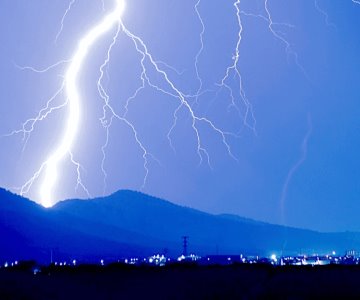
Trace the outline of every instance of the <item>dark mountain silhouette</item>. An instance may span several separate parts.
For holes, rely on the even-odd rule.
[[[181,236],[185,235],[190,236],[189,250],[201,254],[239,254],[268,255],[273,252],[297,254],[301,251],[323,253],[334,251],[341,253],[348,249],[360,249],[360,233],[323,233],[268,224],[230,215],[213,215],[173,204],[169,202],[140,193],[129,191],[120,191],[108,197],[85,200],[69,200],[61,202],[49,209],[43,207],[29,200],[0,189],[0,236],[1,240],[0,259],[6,260],[17,259],[34,259],[48,262],[52,252],[54,259],[70,259],[97,260],[101,258],[115,259],[127,256],[149,255],[166,250],[170,256],[181,255]]]

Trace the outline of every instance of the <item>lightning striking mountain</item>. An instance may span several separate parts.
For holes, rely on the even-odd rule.
[[[54,205],[54,187],[57,181],[59,174],[59,164],[67,155],[71,162],[75,165],[77,174],[77,180],[76,187],[81,186],[90,197],[89,191],[82,182],[80,171],[81,167],[80,163],[75,160],[72,151],[73,145],[79,129],[81,116],[81,96],[78,87],[78,77],[85,59],[88,53],[100,37],[114,26],[114,24],[118,23],[124,10],[125,4],[122,0],[117,0],[115,8],[103,20],[88,31],[80,41],[77,49],[69,62],[69,66],[66,72],[62,86],[47,103],[46,107],[39,112],[38,116],[25,122],[22,130],[12,132],[15,133],[23,132],[28,139],[30,134],[33,130],[36,123],[46,118],[53,110],[65,107],[68,109],[68,115],[64,125],[65,129],[62,138],[53,153],[43,162],[38,170],[34,174],[21,188],[21,195],[27,193],[39,176],[44,172],[44,178],[39,191],[41,204],[46,207]],[[52,107],[51,102],[66,89],[66,99],[64,103],[59,106]],[[74,1],[71,1],[69,6],[61,22],[61,29],[56,37],[58,37],[61,32],[63,25],[63,21],[70,10]],[[50,67],[55,67],[63,62],[59,62]],[[38,72],[46,72],[49,68],[44,69]],[[25,128],[30,124],[30,129]]]
[[[33,175],[20,189],[20,194],[28,194],[36,181],[42,179],[39,194],[39,200],[43,206],[52,206],[56,201],[56,184],[61,172],[60,164],[67,158],[74,165],[77,175],[76,188],[81,187],[89,197],[90,191],[83,182],[81,174],[82,167],[72,151],[81,123],[82,106],[84,105],[78,82],[85,60],[101,37],[110,32],[112,36],[111,42],[107,46],[106,57],[99,69],[99,76],[97,82],[97,89],[102,102],[102,114],[99,119],[105,133],[105,141],[101,148],[102,155],[101,166],[101,171],[103,175],[103,189],[106,194],[108,174],[105,167],[107,150],[109,143],[111,127],[116,120],[125,124],[132,134],[135,141],[142,153],[144,173],[142,188],[146,184],[149,172],[149,159],[161,163],[149,150],[141,139],[135,125],[129,120],[128,115],[131,105],[143,89],[149,88],[168,96],[169,100],[176,101],[177,105],[173,113],[173,121],[167,133],[168,144],[174,151],[173,134],[178,122],[180,112],[185,110],[191,121],[191,128],[196,141],[196,150],[200,165],[206,159],[207,163],[211,168],[211,158],[200,129],[201,125],[211,130],[223,145],[231,158],[237,159],[231,148],[230,137],[237,137],[238,133],[227,132],[205,115],[199,114],[193,107],[198,104],[199,98],[205,93],[199,65],[205,46],[204,36],[206,31],[206,24],[201,14],[201,9],[204,4],[201,0],[195,1],[194,9],[200,25],[199,40],[199,48],[194,58],[194,66],[197,83],[197,88],[194,94],[185,93],[171,78],[166,70],[170,69],[180,74],[176,69],[162,61],[156,60],[146,43],[142,38],[129,30],[124,23],[122,18],[125,8],[125,0],[114,0],[114,6],[99,23],[90,28],[81,39],[76,50],[69,59],[62,60],[46,68],[42,69],[31,67],[18,67],[24,70],[28,70],[38,73],[43,73],[63,65],[67,65],[67,70],[63,77],[62,84],[48,100],[45,105],[36,116],[25,121],[19,129],[12,132],[6,136],[22,134],[24,142],[23,152],[38,123],[48,118],[55,110],[67,110],[67,117],[65,121],[63,135],[54,150]],[[293,49],[291,44],[275,27],[279,25],[292,27],[292,24],[277,23],[273,21],[269,4],[270,0],[263,0],[263,14],[247,12],[240,9],[241,0],[236,0],[233,5],[237,27],[237,37],[231,64],[226,67],[223,77],[219,79],[215,93],[218,94],[223,90],[227,91],[230,102],[228,109],[235,109],[242,120],[244,126],[250,129],[256,134],[256,120],[252,105],[246,93],[240,68],[241,49],[244,28],[242,16],[258,17],[267,23],[269,32],[284,45],[287,54],[293,56],[296,64],[306,74],[305,70],[298,61],[298,55]],[[106,71],[111,62],[112,53],[120,35],[130,39],[138,56],[141,69],[139,76],[141,84],[125,102],[124,111],[121,115],[114,108],[104,83]],[[71,0],[68,5],[60,21],[60,27],[55,38],[55,44],[62,33],[66,19],[77,0]],[[235,92],[229,82],[235,79],[237,87]],[[102,8],[106,13],[105,0],[101,0]],[[352,0],[353,3],[360,4],[359,0]],[[59,98],[63,100],[59,104],[55,104]],[[315,0],[316,9],[320,10],[318,4]],[[155,72],[157,79],[153,78]]]
[[[104,166],[106,158],[106,150],[109,140],[109,131],[115,119],[125,123],[132,132],[136,142],[143,153],[144,168],[145,172],[143,186],[145,185],[149,171],[148,166],[148,159],[158,161],[146,148],[140,139],[134,125],[126,118],[131,102],[135,99],[139,92],[147,86],[176,99],[179,103],[173,114],[174,120],[167,136],[172,147],[172,133],[177,124],[178,114],[181,109],[185,108],[191,118],[192,128],[197,141],[197,152],[201,163],[204,153],[210,164],[210,158],[208,152],[203,144],[198,124],[202,123],[214,131],[220,138],[231,157],[235,159],[227,138],[230,133],[224,132],[205,116],[197,116],[187,98],[198,97],[201,92],[201,87],[195,95],[188,95],[180,90],[161,66],[162,62],[156,61],[143,40],[128,30],[121,19],[125,4],[123,0],[116,0],[116,6],[103,20],[88,31],[79,43],[78,49],[69,60],[60,61],[42,70],[31,67],[22,67],[23,70],[29,69],[35,72],[43,73],[62,64],[69,64],[62,86],[47,102],[46,106],[40,110],[37,116],[28,120],[23,124],[21,129],[13,131],[10,135],[22,133],[26,143],[34,130],[37,123],[45,119],[55,110],[67,108],[68,112],[63,138],[53,153],[45,160],[34,174],[20,189],[21,194],[27,194],[40,175],[44,178],[40,188],[40,203],[45,206],[52,206],[55,202],[55,187],[59,174],[59,164],[67,155],[76,168],[77,176],[76,187],[81,186],[88,196],[91,196],[81,179],[81,164],[74,159],[72,149],[81,121],[81,95],[77,86],[78,78],[83,62],[97,40],[105,33],[116,26],[116,31],[108,48],[106,59],[99,69],[100,75],[97,84],[99,94],[103,102],[103,114],[99,120],[105,130],[106,139],[101,149],[103,154],[101,166],[104,177],[104,193],[106,189],[107,173]],[[112,50],[120,33],[124,33],[134,43],[135,51],[139,54],[142,71],[140,76],[142,84],[126,102],[124,115],[118,114],[110,103],[110,98],[103,84],[105,70],[110,61]],[[162,78],[164,86],[160,86],[152,82],[145,63],[149,63],[158,75]],[[72,0],[61,19],[61,25],[55,39],[57,41],[64,27],[64,21],[76,0]],[[64,94],[66,94],[64,102],[58,106],[53,105],[53,101]],[[198,51],[197,60],[202,52]]]

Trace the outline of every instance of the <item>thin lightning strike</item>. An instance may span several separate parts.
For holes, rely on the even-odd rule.
[[[173,147],[171,136],[172,132],[176,126],[180,109],[185,108],[190,116],[192,125],[191,126],[194,132],[197,142],[197,155],[198,153],[200,164],[203,160],[203,154],[207,157],[209,162],[209,155],[206,149],[203,145],[200,133],[197,124],[200,123],[204,123],[217,133],[220,137],[229,154],[233,159],[237,160],[233,154],[230,146],[227,140],[227,133],[218,128],[215,124],[205,117],[201,117],[196,115],[187,99],[185,94],[181,92],[179,88],[171,81],[167,73],[163,70],[160,67],[152,56],[143,40],[129,31],[122,22],[123,31],[134,43],[137,51],[142,57],[141,61],[143,85],[144,87],[145,81],[151,87],[177,99],[180,103],[174,112],[174,121],[167,135],[170,145]],[[160,74],[170,90],[169,92],[151,83],[144,64],[146,58],[158,74]]]
[[[71,0],[71,1],[68,6],[68,7],[65,12],[61,20],[60,28],[55,38],[55,44],[57,44],[57,42],[63,30],[64,26],[64,22],[67,16],[70,11],[76,0]]]
[[[24,152],[26,148],[28,142],[31,136],[31,134],[34,130],[37,123],[42,121],[44,120],[52,113],[56,110],[59,110],[63,108],[67,105],[67,101],[64,102],[64,103],[57,106],[52,106],[52,103],[60,96],[64,89],[64,83],[59,90],[55,92],[55,93],[47,102],[45,107],[41,109],[36,117],[29,119],[25,122],[22,124],[22,128],[17,130],[15,130],[4,136],[8,137],[19,134],[23,134],[23,143],[24,141],[22,152]]]
[[[298,54],[293,49],[289,41],[282,36],[280,32],[274,29],[274,25],[279,24],[272,20],[272,17],[270,11],[268,1],[270,0],[265,0],[264,5],[264,9],[265,9],[268,21],[268,28],[275,38],[282,42],[285,46],[285,50],[287,54],[288,55],[292,55],[296,64],[300,69],[307,79],[308,78],[309,78],[304,68],[299,62]]]
[[[29,66],[19,66],[18,64],[14,63],[15,66],[21,70],[28,70],[32,71],[36,73],[45,73],[61,65],[66,64],[72,61],[70,60],[61,60],[45,68],[41,69],[36,68]]]
[[[82,182],[80,168],[81,170],[81,165],[75,160],[73,155],[72,152],[69,152],[71,162],[76,166],[77,178],[77,182],[75,188],[76,192],[78,190],[79,186],[84,190],[89,197],[91,196],[88,190]]]
[[[251,103],[247,97],[244,89],[243,84],[241,73],[239,68],[240,54],[240,48],[242,40],[243,27],[241,17],[240,2],[242,1],[238,0],[233,3],[236,11],[236,16],[238,27],[238,37],[235,48],[235,52],[232,57],[233,61],[233,64],[227,67],[225,74],[221,81],[218,85],[220,89],[225,88],[229,92],[231,103],[228,108],[235,108],[235,109],[241,117],[241,110],[236,102],[234,94],[232,89],[227,82],[231,76],[232,72],[234,77],[238,79],[239,94],[242,101],[245,106],[245,113],[243,117],[244,125],[252,130],[256,133],[256,120],[253,111]],[[249,117],[251,117],[251,123],[249,123]]]
[[[250,17],[259,18],[269,23],[270,21],[267,17],[261,14],[257,14],[246,12],[242,10],[240,13],[242,15]],[[284,26],[290,28],[294,28],[295,26],[291,24],[287,23],[276,22],[272,22],[272,25]]]
[[[114,45],[115,45],[117,39],[120,31],[120,23],[118,23],[116,33],[111,44],[110,45],[107,52],[107,56],[104,62],[100,67],[100,76],[98,80],[97,85],[98,91],[100,96],[104,102],[103,109],[103,116],[99,119],[102,125],[106,132],[106,137],[105,144],[101,148],[102,153],[103,157],[101,163],[101,168],[103,175],[103,179],[104,185],[103,190],[103,194],[105,194],[107,185],[107,173],[104,166],[106,158],[106,149],[108,145],[109,141],[109,131],[113,121],[113,119],[116,115],[112,107],[110,106],[109,101],[110,98],[105,89],[102,82],[104,75],[104,69],[108,66],[110,59],[110,55]],[[111,113],[110,119],[108,119],[107,114],[108,109]]]
[[[336,25],[330,22],[329,20],[329,16],[319,5],[317,0],[315,0],[314,3],[314,5],[317,11],[324,16],[326,25],[330,27],[333,27],[336,31],[337,29]]]
[[[204,41],[205,25],[201,15],[199,11],[199,6],[202,0],[198,0],[196,4],[195,5],[194,9],[197,15],[199,21],[201,25],[201,31],[199,36],[200,38],[200,47],[195,57],[195,68],[197,80],[199,81],[199,85],[198,89],[196,93],[197,96],[195,101],[197,104],[199,95],[201,93],[203,85],[203,82],[200,76],[199,71],[199,66],[198,68],[199,63],[199,59],[204,49]]]
[[[104,69],[108,67],[110,60],[112,50],[117,41],[120,31],[124,26],[119,17],[117,30],[113,38],[113,40],[108,49],[106,58],[100,69],[100,76],[98,79],[97,85],[99,94],[104,103],[103,108],[103,116],[99,119],[106,132],[105,137],[105,143],[101,146],[102,155],[101,168],[103,175],[103,194],[105,194],[107,186],[107,178],[108,176],[105,168],[106,154],[106,150],[108,146],[110,133],[110,129],[113,123],[114,119],[116,119],[124,123],[132,131],[135,141],[143,153],[143,165],[145,172],[141,188],[144,188],[146,183],[149,172],[148,164],[149,164],[148,158],[151,158],[155,161],[160,164],[157,158],[149,152],[139,138],[138,133],[134,125],[126,118],[128,111],[128,106],[131,101],[136,98],[137,95],[141,89],[145,88],[145,82],[144,75],[146,71],[145,67],[142,63],[143,71],[141,78],[143,83],[142,86],[135,91],[135,94],[126,101],[125,110],[124,114],[121,116],[115,112],[110,103],[110,98],[102,83],[104,76]],[[158,62],[174,70],[172,67],[163,62]]]
[[[99,119],[102,125],[106,132],[105,139],[105,143],[101,146],[102,155],[101,168],[103,175],[103,193],[105,194],[107,186],[107,179],[108,175],[105,169],[106,153],[106,149],[108,146],[109,141],[110,129],[113,123],[114,118],[124,123],[132,132],[136,142],[143,153],[143,157],[145,174],[141,188],[145,186],[149,172],[148,163],[148,157],[152,158],[158,162],[158,161],[145,147],[139,138],[138,133],[134,126],[126,117],[128,110],[127,105],[125,112],[123,116],[118,115],[113,108],[110,103],[110,98],[104,87],[102,83],[104,76],[104,70],[108,65],[110,61],[111,52],[118,38],[121,28],[121,19],[119,18],[118,26],[112,42],[109,47],[107,52],[107,56],[104,62],[100,68],[100,76],[97,83],[98,91],[100,96],[104,102],[103,109],[103,116]],[[137,93],[132,97],[136,98]],[[127,103],[132,100],[131,99],[127,101]],[[110,116],[107,115],[110,113]]]
[[[185,72],[187,70],[184,70],[180,71],[175,68],[172,66],[171,66],[165,62],[161,61],[155,61],[158,65],[162,65],[176,73],[178,76],[182,76]]]
[[[312,115],[308,114],[307,121],[308,125],[308,129],[304,138],[301,145],[301,155],[299,159],[291,168],[288,173],[282,189],[281,197],[280,201],[281,213],[282,220],[285,226],[285,217],[284,213],[285,207],[285,201],[287,197],[287,193],[290,182],[296,172],[305,161],[307,157],[308,147],[308,141],[312,133],[312,121],[311,116]]]

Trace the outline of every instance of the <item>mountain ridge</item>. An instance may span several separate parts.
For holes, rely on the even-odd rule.
[[[104,257],[111,259],[129,256],[145,256],[161,252],[165,252],[174,257],[181,254],[182,248],[181,236],[189,235],[189,250],[201,255],[210,254],[238,254],[269,255],[273,252],[297,254],[302,251],[318,253],[343,252],[349,249],[360,248],[360,233],[323,233],[306,229],[299,229],[261,222],[234,215],[214,215],[191,208],[177,205],[167,201],[138,192],[123,190],[116,192],[109,196],[85,200],[78,199],[61,201],[51,208],[45,208],[28,199],[14,194],[4,189],[0,189],[0,234],[6,238],[5,246],[0,249],[0,259],[23,258],[42,260],[48,259],[50,252],[55,252],[56,257],[69,258],[74,257],[86,260],[94,260]]]

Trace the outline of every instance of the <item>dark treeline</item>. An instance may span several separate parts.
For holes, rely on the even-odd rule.
[[[284,266],[235,264],[227,266],[199,266],[192,264],[176,264],[163,267],[139,266],[134,266],[122,264],[110,264],[105,266],[95,265],[85,265],[61,267],[53,265],[39,268],[31,261],[12,268],[1,268],[0,273],[0,299],[167,299],[242,299],[275,298],[279,299],[340,298],[360,297],[360,266],[333,265],[321,266]]]

